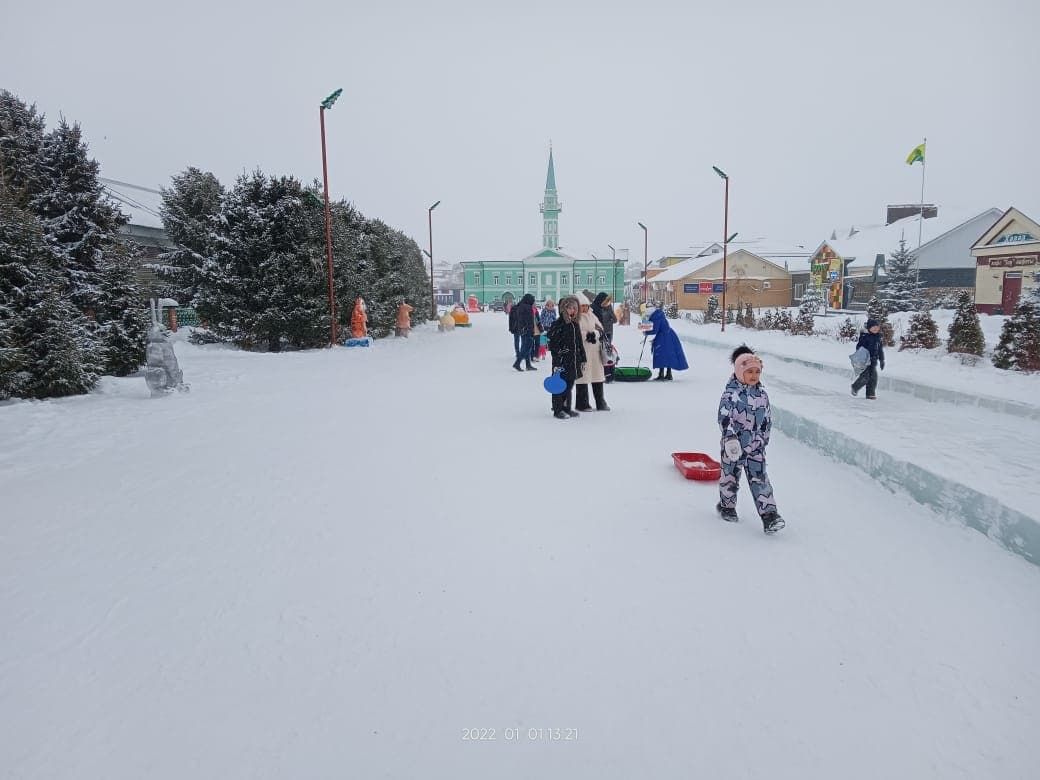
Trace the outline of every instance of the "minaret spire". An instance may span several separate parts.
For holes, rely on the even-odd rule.
[[[558,200],[557,195],[552,147],[550,139],[550,151],[544,198],[539,210],[543,215],[543,248],[559,249],[558,215],[562,210],[562,204]]]

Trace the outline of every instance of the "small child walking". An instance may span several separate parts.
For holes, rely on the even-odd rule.
[[[719,484],[720,500],[716,508],[721,517],[728,522],[737,522],[736,504],[741,469],[746,473],[755,504],[766,534],[774,534],[785,526],[783,518],[778,514],[772,487],[767,475],[765,451],[769,441],[771,425],[771,412],[768,396],[761,384],[762,362],[748,346],[740,345],[731,355],[734,371],[723,392],[718,413],[718,422],[722,433],[721,442],[722,475]]]

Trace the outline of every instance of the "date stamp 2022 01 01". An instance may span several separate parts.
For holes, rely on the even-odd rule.
[[[521,741],[534,742],[542,741],[547,742],[570,742],[577,741],[579,737],[579,728],[532,727],[528,728],[518,727],[507,727],[502,729],[494,728],[462,728],[461,737],[463,741],[485,742],[494,741],[521,742]]]

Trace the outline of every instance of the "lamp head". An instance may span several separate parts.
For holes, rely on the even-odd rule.
[[[716,166],[712,166],[713,170],[715,171],[717,175],[724,179],[728,179],[728,175]]]
[[[338,88],[321,102],[321,107],[327,110],[331,109],[336,101],[342,93],[342,88]]]
[[[647,229],[647,227],[641,222],[637,222],[637,223],[645,232]]]
[[[433,205],[429,207],[429,211],[433,210],[438,206],[441,201],[440,200],[436,201]]]

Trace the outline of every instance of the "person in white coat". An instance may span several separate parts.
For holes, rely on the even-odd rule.
[[[597,411],[609,411],[604,395],[605,372],[601,349],[604,336],[603,326],[591,311],[590,300],[579,291],[576,296],[580,305],[580,313],[578,319],[586,355],[586,364],[581,376],[576,382],[576,409],[580,411],[592,411],[589,401],[589,386],[591,385]]]

